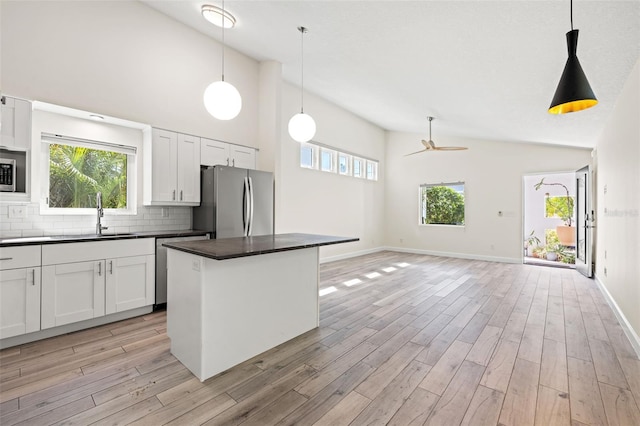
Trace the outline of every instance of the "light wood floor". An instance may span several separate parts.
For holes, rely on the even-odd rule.
[[[0,351],[0,424],[70,424],[219,425],[343,425],[382,424],[407,425],[640,425],[640,362],[594,282],[570,270],[384,252],[321,266],[322,290],[336,289],[321,297],[321,327],[201,383],[170,354],[163,312]]]

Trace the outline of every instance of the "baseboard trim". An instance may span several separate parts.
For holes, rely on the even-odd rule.
[[[451,252],[447,252],[398,247],[387,246],[381,249],[384,250],[416,254],[421,254],[441,257],[460,258],[465,259],[487,261],[491,262],[510,263],[518,264],[523,262],[521,258],[500,257],[494,256],[488,256],[475,254],[471,254]]]
[[[638,357],[640,358],[640,338],[629,322],[624,314],[606,287],[602,282],[597,275],[594,275],[594,280],[605,298],[607,302],[612,309],[623,329]]]
[[[364,255],[376,253],[386,249],[383,247],[370,248],[372,249],[363,250],[355,252],[351,252],[339,255],[324,257],[320,258],[319,261],[320,264],[327,263],[335,261],[347,259]]]

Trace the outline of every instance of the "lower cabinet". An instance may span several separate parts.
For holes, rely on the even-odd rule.
[[[0,339],[16,336],[40,330],[40,291],[41,267],[36,267],[3,270],[0,274]]]
[[[45,329],[150,305],[155,302],[155,242],[152,238],[64,244],[64,251],[52,245],[43,246],[42,289],[42,310],[41,327]],[[79,262],[72,262],[72,260],[84,260]]]

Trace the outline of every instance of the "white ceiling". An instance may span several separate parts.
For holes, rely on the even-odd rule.
[[[520,142],[536,142],[585,147],[593,147],[633,66],[640,56],[640,1],[598,1],[576,0],[573,6],[574,27],[580,30],[578,56],[600,104],[586,111],[557,116],[546,113],[566,61],[565,33],[570,30],[569,0],[539,1],[345,1],[333,0],[313,1],[227,0],[224,7],[238,19],[236,27],[225,32],[226,45],[258,60],[275,60],[283,63],[283,79],[297,86],[300,82],[300,34],[296,28],[301,25],[310,28],[304,39],[305,89],[322,97],[388,130],[426,134],[428,128],[427,115],[434,115],[433,135],[436,142],[441,135]],[[216,39],[221,40],[221,30],[201,18],[200,7],[206,3],[221,6],[221,1],[168,1],[146,0],[146,4]]]

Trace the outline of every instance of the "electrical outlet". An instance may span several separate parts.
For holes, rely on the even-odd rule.
[[[161,212],[161,216],[166,218],[169,217],[169,209],[167,208],[162,208]]]
[[[10,205],[8,211],[8,217],[11,218],[26,218],[26,211],[27,207],[23,205]]]

